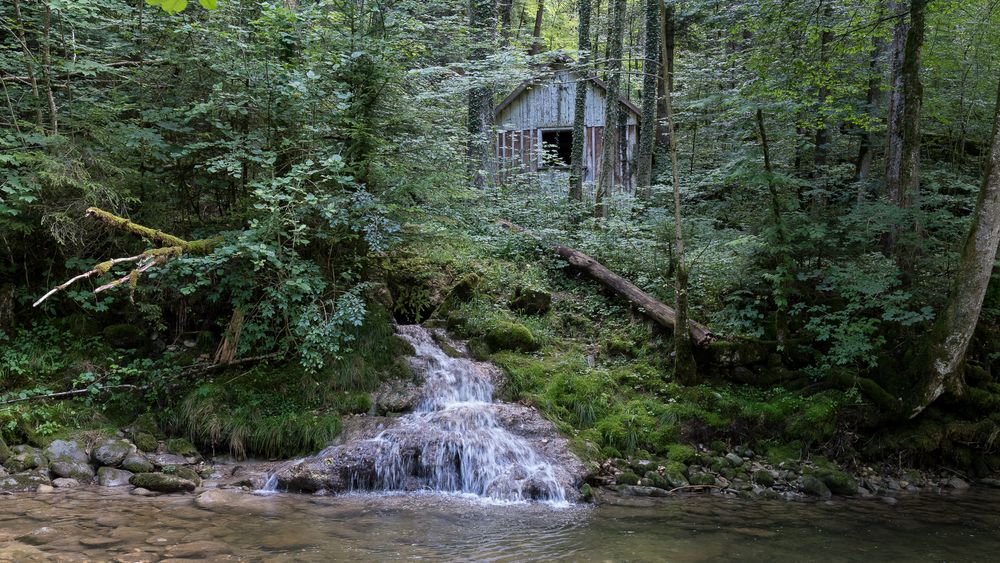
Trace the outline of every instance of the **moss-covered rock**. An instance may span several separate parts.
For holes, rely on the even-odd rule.
[[[109,439],[102,442],[94,447],[91,453],[91,458],[93,462],[101,466],[118,466],[132,451],[133,445],[125,440],[113,440]]]
[[[42,452],[43,456],[52,461],[57,460],[70,460],[87,463],[90,458],[82,444],[77,440],[53,440]]]
[[[50,485],[51,481],[45,473],[36,471],[31,471],[0,477],[0,493],[29,492],[36,491],[40,485]]]
[[[162,473],[166,475],[172,475],[177,476],[195,483],[195,485],[200,485],[202,480],[200,475],[190,467],[181,465],[169,465],[162,468]]]
[[[616,481],[618,484],[633,485],[637,485],[640,479],[635,473],[629,470],[623,472],[616,477]]]
[[[167,441],[166,446],[167,451],[174,454],[187,458],[196,458],[200,457],[200,454],[193,444],[189,440],[182,438],[175,438]]]
[[[775,480],[769,471],[761,469],[753,473],[753,481],[758,484],[765,487],[770,487],[775,484]]]
[[[152,491],[168,493],[187,492],[195,491],[196,485],[193,481],[184,478],[178,475],[171,475],[163,473],[140,473],[132,476],[129,481],[131,485]]]
[[[0,465],[6,464],[7,459],[11,457],[12,453],[9,447],[2,437],[0,437]]]
[[[153,472],[155,468],[152,462],[141,454],[136,452],[137,453],[131,453],[125,457],[121,464],[122,468],[133,473],[148,473]]]
[[[674,461],[670,461],[666,464],[663,476],[671,488],[675,488],[685,486],[689,484],[688,477],[688,467],[682,463]]]
[[[529,315],[543,315],[549,311],[552,301],[551,294],[540,290],[524,288],[516,288],[514,296],[509,305],[510,309],[519,312]]]
[[[694,449],[690,446],[682,444],[669,444],[666,448],[667,457],[670,461],[674,461],[685,464],[689,464],[694,460],[696,453]]]
[[[849,496],[853,496],[858,494],[858,483],[853,477],[846,473],[836,470],[823,470],[815,474],[830,490],[834,494]]]
[[[716,482],[715,476],[708,472],[692,472],[689,478],[689,483],[692,485],[714,485]]]
[[[133,473],[127,470],[117,469],[109,467],[100,467],[97,472],[97,481],[98,485],[109,487],[114,487],[128,485]]]
[[[830,490],[822,480],[812,475],[807,475],[802,479],[801,490],[806,494],[822,498],[829,498],[832,494]]]
[[[39,449],[29,445],[18,445],[11,448],[11,454],[4,466],[14,472],[21,472],[47,467],[47,459],[44,457]]]
[[[68,458],[60,458],[49,463],[49,470],[55,475],[65,478],[74,479],[82,483],[91,483],[95,475],[94,469],[88,463]]]
[[[665,476],[655,471],[647,471],[644,476],[644,480],[647,481],[649,486],[665,489],[669,489],[672,488]]]
[[[524,325],[517,323],[502,321],[490,328],[485,335],[486,342],[493,351],[506,350],[511,350],[525,352],[533,351],[538,349],[539,345],[533,333]]]
[[[154,435],[144,432],[136,432],[132,434],[132,441],[140,451],[147,452],[155,452],[158,447],[158,442]]]

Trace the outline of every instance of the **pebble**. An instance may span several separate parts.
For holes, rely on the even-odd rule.
[[[53,486],[45,484],[39,484],[36,489],[36,493],[44,494],[53,492],[56,490]]]

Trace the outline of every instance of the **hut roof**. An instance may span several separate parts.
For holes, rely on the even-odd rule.
[[[498,114],[532,86],[540,84],[550,80],[555,77],[556,72],[563,69],[556,69],[552,71],[539,76],[534,77],[525,81],[516,88],[502,101],[496,107],[494,113]],[[619,96],[619,102],[635,115],[637,120],[641,122],[641,109],[623,96]],[[603,91],[606,97],[608,88],[606,83],[592,74],[588,74],[587,78],[594,86]],[[573,70],[567,70],[576,76],[579,81],[581,78],[581,73]]]

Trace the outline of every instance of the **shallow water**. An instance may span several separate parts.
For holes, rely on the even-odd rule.
[[[734,500],[710,496],[691,496],[653,500],[637,499],[634,506],[609,505],[556,508],[542,504],[497,505],[466,498],[437,494],[323,497],[283,494],[264,496],[219,491],[211,504],[191,496],[135,497],[122,490],[89,487],[41,495],[29,494],[0,497],[0,561],[62,560],[71,561],[155,561],[172,556],[201,557],[211,560],[283,561],[394,560],[398,559],[505,561],[550,560],[593,561],[957,561],[996,561],[1000,549],[1000,492],[978,489],[960,495],[903,497],[893,507],[876,499],[806,503]]]

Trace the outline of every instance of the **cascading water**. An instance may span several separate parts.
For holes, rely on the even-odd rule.
[[[516,501],[530,500],[565,501],[566,493],[563,484],[557,477],[558,468],[544,459],[527,440],[510,432],[498,422],[497,411],[505,405],[493,402],[494,387],[487,374],[468,359],[451,357],[444,352],[427,329],[416,325],[398,327],[398,334],[414,346],[417,354],[411,363],[425,378],[422,400],[414,411],[401,417],[398,424],[369,440],[374,449],[374,472],[369,467],[351,474],[351,487],[356,490],[427,490],[469,493],[497,500]]]
[[[277,473],[270,473],[263,487],[254,491],[254,494],[261,495],[269,495],[278,492],[278,484],[279,482]]]

